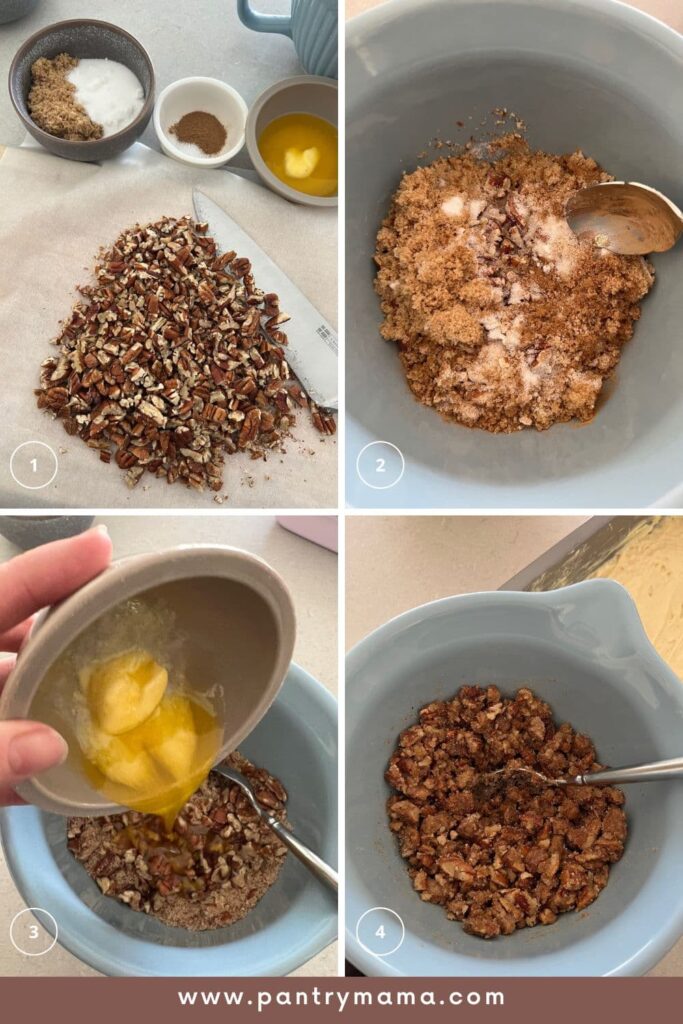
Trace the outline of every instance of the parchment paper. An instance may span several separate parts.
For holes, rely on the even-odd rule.
[[[76,285],[88,282],[97,251],[133,223],[153,221],[164,215],[192,214],[192,188],[197,186],[224,208],[287,274],[329,321],[336,323],[337,235],[336,210],[321,210],[289,204],[265,188],[230,173],[184,166],[138,143],[116,160],[97,165],[68,161],[31,148],[8,148],[0,161],[0,393],[2,416],[0,431],[0,508],[217,508],[212,492],[199,493],[148,474],[130,491],[118,466],[105,464],[78,438],[68,437],[60,423],[37,409],[33,390],[38,386],[40,363],[57,349],[51,343],[76,298]],[[242,454],[226,457],[222,508],[331,508],[337,506],[337,455],[335,439],[321,437],[302,410],[284,456],[273,452],[265,463]],[[11,453],[25,441],[44,441],[58,454],[59,468],[53,483],[41,490],[27,490],[13,480],[9,467]]]

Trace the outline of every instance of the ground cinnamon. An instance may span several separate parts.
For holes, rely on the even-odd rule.
[[[183,116],[178,122],[171,126],[170,132],[182,143],[197,145],[206,155],[217,155],[223,148],[227,139],[227,132],[223,124],[212,114],[200,111],[194,111]]]

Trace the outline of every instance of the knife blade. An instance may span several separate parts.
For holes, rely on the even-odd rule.
[[[235,250],[239,256],[250,260],[257,286],[266,292],[274,292],[279,296],[281,310],[290,315],[292,319],[283,326],[289,340],[285,350],[287,362],[312,400],[323,408],[337,408],[338,384],[338,344],[336,332],[295,285],[248,234],[215,202],[199,190],[193,190],[193,203],[196,219],[206,224],[220,252]]]

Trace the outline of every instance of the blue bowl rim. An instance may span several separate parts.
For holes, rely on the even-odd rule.
[[[666,45],[679,56],[683,56],[683,35],[674,28],[654,16],[621,0],[516,0],[516,2],[531,9],[534,7],[581,13],[611,16],[638,32],[647,34],[661,44]],[[400,20],[404,15],[419,13],[419,9],[434,5],[440,0],[391,0],[355,15],[347,24],[365,36],[371,33],[380,31],[388,24]],[[472,6],[475,1],[480,8],[500,4],[501,0],[448,0],[450,6],[454,8]],[[346,48],[356,48],[358,40],[347,33]]]

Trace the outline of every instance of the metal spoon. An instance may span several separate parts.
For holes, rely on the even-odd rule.
[[[570,785],[607,786],[641,782],[660,781],[683,777],[683,757],[638,765],[605,770],[563,778],[549,778],[539,771],[523,766],[508,766],[483,774],[475,784],[475,788],[497,787],[501,783],[515,775],[523,775],[535,783],[544,786],[561,787]]]
[[[642,184],[626,182],[605,182],[581,189],[572,195],[566,204],[565,213],[570,228],[578,238],[592,240],[596,246],[624,255],[645,255],[649,253],[666,251],[674,246],[683,232],[683,213],[677,206],[658,191]]]
[[[220,764],[214,767],[212,771],[239,786],[247,797],[251,805],[261,818],[288,848],[296,858],[302,862],[317,878],[335,892],[338,892],[338,873],[325,863],[322,859],[284,827],[282,823],[266,808],[259,803],[248,779],[238,771]]]

